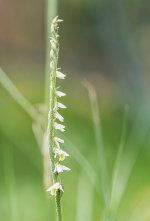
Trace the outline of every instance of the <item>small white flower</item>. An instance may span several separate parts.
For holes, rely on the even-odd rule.
[[[59,102],[56,102],[56,107],[54,108],[59,109],[60,108],[65,109],[67,107],[65,105]]]
[[[60,150],[60,146],[59,142],[55,141],[55,148],[59,148]]]
[[[56,111],[55,116],[59,121],[63,122],[64,120],[64,118],[57,112]]]
[[[55,136],[55,141],[60,143],[64,143],[64,140],[60,138],[56,137]]]
[[[55,139],[55,143],[57,148],[60,148],[60,143],[64,143],[64,140],[61,139],[57,137],[53,138]]]
[[[65,126],[61,124],[59,124],[55,122],[54,126],[56,130],[61,130],[59,131],[64,132],[65,130]]]
[[[60,91],[56,90],[56,96],[60,97],[65,96],[66,96],[66,94]]]
[[[59,148],[56,148],[55,151],[55,159],[58,155],[59,161],[63,161],[65,158],[66,157],[70,156],[69,155],[68,153],[64,151]]]
[[[65,109],[67,107],[65,105],[59,102],[56,102],[54,107],[54,111],[58,111],[59,108]]]
[[[52,24],[57,22],[55,21],[58,21],[58,16],[57,16],[52,20]]]
[[[57,173],[55,172],[60,173],[64,171],[70,171],[71,169],[63,165],[57,164],[55,166],[54,173]]]
[[[63,193],[64,191],[61,184],[58,182],[54,184],[53,185],[45,191],[50,192],[50,194],[54,196],[55,195],[56,196],[58,190],[62,191]]]
[[[61,19],[56,20],[59,22],[63,22],[63,20]]]
[[[56,77],[60,79],[65,79],[66,75],[61,72],[57,70],[56,73]]]

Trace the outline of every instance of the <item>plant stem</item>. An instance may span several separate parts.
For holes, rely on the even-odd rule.
[[[48,104],[49,98],[49,85],[52,83],[54,87],[56,83],[56,74],[54,79],[53,77],[53,81],[50,82],[49,75],[49,58],[50,46],[49,42],[50,30],[50,23],[57,13],[57,0],[47,0],[46,3],[47,14],[46,15],[46,53],[45,72],[45,103]],[[50,105],[51,113],[49,113],[49,120],[48,118],[50,129],[49,127],[50,132],[49,141],[51,146],[49,147],[50,155],[51,167],[51,171],[53,183],[57,181],[57,176],[58,175],[54,174],[54,155],[53,151],[54,141],[54,126],[53,122],[54,116],[53,110],[54,106],[54,99],[52,99],[50,103],[51,103]],[[57,191],[57,195],[56,195],[55,199],[57,214],[58,221],[62,221],[61,203],[60,198],[60,191]],[[50,89],[50,96],[55,94],[55,88],[53,87],[51,88]],[[53,98],[55,97],[53,96],[52,96]],[[56,67],[54,68],[56,69]],[[54,71],[56,72],[56,70]]]
[[[62,214],[61,201],[60,190],[58,190],[57,193],[55,200],[56,204],[56,208],[58,221],[62,221],[63,219],[62,218]]]

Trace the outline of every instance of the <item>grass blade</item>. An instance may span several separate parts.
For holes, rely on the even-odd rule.
[[[83,84],[88,91],[89,92],[89,96],[93,120],[95,137],[97,152],[98,159],[97,159],[99,166],[100,174],[102,185],[102,191],[105,204],[107,206],[109,198],[109,186],[108,182],[109,178],[108,175],[106,158],[104,148],[103,146],[102,131],[100,123],[99,109],[98,106],[97,97],[95,89],[91,83],[89,83],[86,79],[85,81],[84,79]]]
[[[30,103],[21,93],[16,87],[13,83],[1,68],[0,69],[0,82],[2,85],[13,98],[27,113],[34,121],[37,121],[38,117],[38,114],[36,108],[31,104]]]
[[[76,221],[92,221],[92,207],[94,194],[93,191],[93,187],[87,180],[87,179],[83,173],[83,171],[80,175],[79,180],[77,194],[77,216]]]
[[[3,148],[3,163],[4,167],[5,181],[6,191],[9,201],[8,206],[10,209],[10,219],[13,221],[19,221],[18,206],[16,190],[15,178],[14,173],[13,166],[13,162],[12,151],[10,151],[10,147],[5,147],[7,148]]]
[[[115,192],[118,192],[118,186],[117,184],[119,171],[123,155],[123,152],[125,144],[127,131],[127,126],[128,110],[128,106],[126,106],[124,112],[124,117],[122,131],[121,135],[120,144],[118,149],[118,153],[116,159],[114,168],[113,172],[112,181],[111,196],[110,201],[110,207],[111,207],[116,210],[113,206],[117,203],[114,202],[117,200],[115,200],[117,195],[119,195]],[[114,211],[113,212],[114,214]]]

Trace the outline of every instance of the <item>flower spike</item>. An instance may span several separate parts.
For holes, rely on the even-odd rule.
[[[60,138],[56,137],[56,131],[59,130],[62,132],[66,131],[65,130],[65,126],[56,122],[58,119],[61,123],[65,121],[64,120],[63,116],[61,116],[58,112],[59,108],[64,109],[67,107],[65,105],[59,102],[59,97],[64,97],[66,94],[58,90],[57,84],[57,80],[61,79],[65,79],[66,75],[62,73],[58,67],[59,49],[59,34],[58,32],[59,28],[58,24],[63,20],[59,19],[58,20],[58,16],[53,19],[51,26],[51,30],[50,45],[51,45],[50,56],[50,93],[48,117],[48,129],[49,151],[51,168],[52,180],[53,185],[47,190],[51,195],[55,196],[56,200],[56,204],[58,220],[62,221],[61,207],[61,203],[60,199],[61,195],[61,192],[64,192],[62,185],[58,182],[60,174],[64,171],[68,171],[71,169],[59,163],[64,160],[65,160],[65,158],[69,156],[69,154],[63,150],[62,150],[60,146],[64,143],[64,140]]]

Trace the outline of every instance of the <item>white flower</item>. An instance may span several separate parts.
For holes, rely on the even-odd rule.
[[[64,171],[70,171],[71,169],[63,165],[57,164],[55,166],[54,173],[57,173],[55,172],[60,173]]]
[[[57,70],[56,73],[56,77],[60,79],[65,79],[65,77],[66,75],[61,72]]]
[[[48,190],[46,191],[51,193],[51,195],[55,195],[56,196],[58,190],[62,191],[63,193],[64,191],[61,184],[58,182],[54,184],[49,188],[47,189]]]
[[[65,109],[67,107],[65,105],[59,102],[57,102],[57,107],[60,108]]]
[[[59,131],[64,132],[65,130],[65,126],[61,124],[59,124],[55,122],[54,126],[56,130],[61,130]]]
[[[58,16],[57,16],[52,20],[52,24],[56,22],[58,20]]]
[[[64,118],[57,112],[56,111],[55,116],[56,118],[62,122],[64,121]]]
[[[60,143],[64,143],[64,140],[60,138],[56,137],[55,136],[55,141]]]
[[[59,142],[55,141],[55,148],[59,148],[60,150],[60,146]]]
[[[66,94],[60,91],[56,90],[56,96],[60,97],[65,96],[66,96]]]
[[[59,102],[56,102],[54,107],[54,111],[56,111],[60,108],[65,109],[66,107],[66,106]]]
[[[61,139],[57,137],[53,138],[55,139],[55,143],[58,149],[59,147],[60,149],[60,144],[58,143],[64,143],[64,140]]]
[[[63,22],[63,20],[61,19],[56,20],[59,22]]]
[[[66,157],[70,155],[68,153],[64,151],[59,148],[56,148],[55,151],[55,159],[58,155],[59,161],[63,161],[65,158]]]

